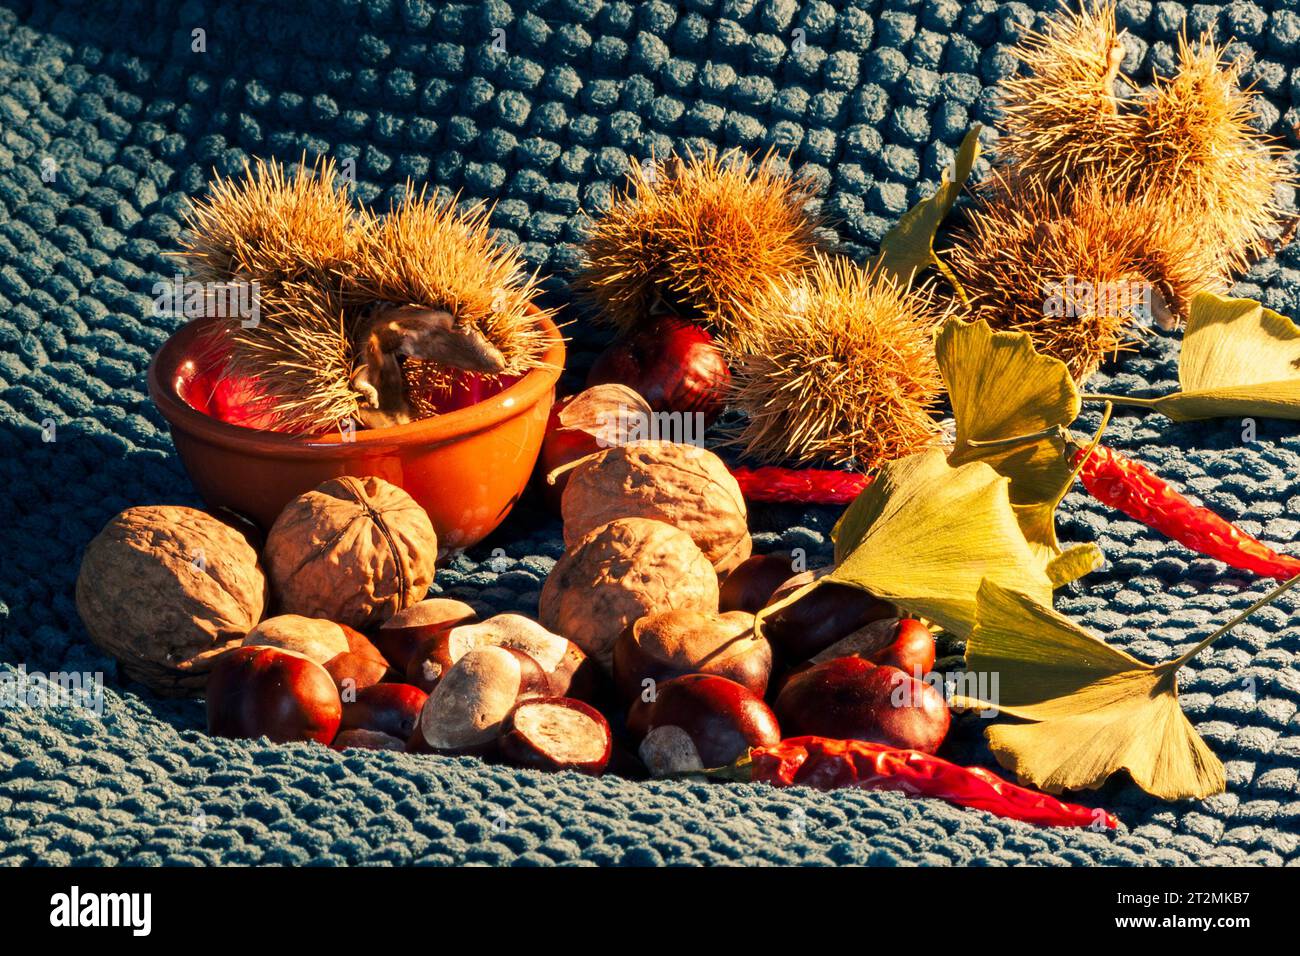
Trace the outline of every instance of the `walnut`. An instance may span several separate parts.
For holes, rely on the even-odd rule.
[[[290,501],[269,531],[263,556],[280,612],[322,618],[362,630],[380,625],[398,611],[424,597],[434,577],[437,537],[426,512],[403,490],[377,477],[332,479]]]
[[[647,614],[678,608],[716,611],[719,597],[717,576],[712,565],[687,533],[658,520],[637,517],[616,519],[587,533],[554,566],[544,585],[540,600],[540,620],[543,626],[568,638],[609,670],[613,644],[627,624]]]
[[[611,448],[583,462],[571,472],[562,500],[565,544],[570,548],[591,530],[617,518],[639,517],[659,520],[687,532],[720,573],[727,572],[750,556],[752,543],[747,524],[747,513],[740,487],[719,457],[697,446],[663,441],[647,441]]]
[[[240,532],[209,514],[183,506],[147,506],[131,508],[117,515],[87,546],[76,583],[77,609],[93,643],[118,659],[125,674],[164,696],[178,696],[203,691],[213,659],[230,646],[236,645],[266,612],[270,591],[256,552]]]

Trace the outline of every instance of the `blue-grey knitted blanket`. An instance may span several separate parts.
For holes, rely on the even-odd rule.
[[[497,202],[493,223],[549,275],[559,305],[586,209],[619,183],[628,163],[691,141],[787,152],[818,176],[849,252],[862,255],[935,180],[970,123],[992,121],[991,85],[1013,66],[1007,51],[1048,4],[894,0],[868,2],[508,0],[461,4],[400,0],[39,2],[0,11],[0,669],[105,672],[104,715],[41,707],[0,710],[0,862],[12,864],[393,863],[1199,864],[1300,862],[1300,632],[1294,599],[1263,611],[1196,661],[1182,680],[1183,707],[1228,768],[1228,792],[1203,802],[1161,803],[1120,780],[1090,797],[1123,820],[1118,833],[1038,829],[902,794],[794,790],[537,774],[453,759],[209,739],[200,702],[165,702],[118,680],[113,662],[89,644],[72,602],[80,550],[115,512],[138,503],[198,503],[144,387],[147,360],[172,329],[150,315],[151,284],[169,274],[183,196],[201,192],[212,168],[235,174],[248,156],[353,158],[360,199],[378,202],[408,177]],[[1100,542],[1109,564],[1059,596],[1060,609],[1142,659],[1165,659],[1264,593],[1268,585],[1187,551],[1077,493],[1062,508],[1063,539]],[[1300,524],[1300,436],[1289,422],[1174,424],[1158,416],[1120,415],[1107,439],[1250,531],[1293,553]],[[1132,74],[1168,69],[1180,28],[1238,38],[1267,101],[1263,124],[1290,141],[1300,95],[1300,3],[1200,4],[1121,0]],[[535,613],[540,585],[561,548],[557,523],[526,501],[496,535],[439,570],[436,589],[487,609]],[[1174,387],[1178,336],[1160,334],[1091,383],[1097,389],[1152,394]],[[753,514],[757,550],[803,546],[814,560],[827,557],[831,509],[766,508]],[[1300,248],[1258,265],[1238,290],[1289,315],[1300,314]],[[956,758],[992,764],[975,719],[957,724],[951,747]],[[603,337],[577,324],[570,368],[582,370]]]

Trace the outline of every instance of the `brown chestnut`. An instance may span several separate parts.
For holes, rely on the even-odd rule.
[[[354,700],[343,702],[340,730],[360,729],[379,732],[396,737],[403,741],[409,738],[415,727],[428,695],[412,685],[395,683],[382,683],[358,690]]]
[[[860,657],[873,663],[894,666],[915,677],[923,677],[933,668],[936,654],[934,635],[924,624],[914,619],[884,619],[871,623],[847,636],[809,659],[808,666],[841,657],[851,656]]]
[[[323,667],[302,653],[266,646],[235,647],[219,656],[208,680],[206,708],[209,734],[234,738],[253,738],[265,736],[276,742],[311,741],[329,745],[339,729],[342,708],[337,687]]]
[[[692,673],[712,674],[736,681],[760,697],[765,693],[772,666],[772,654],[769,642],[753,634],[753,615],[739,610],[721,614],[688,609],[676,609],[642,617],[628,625],[615,643],[613,653],[613,676],[618,693],[626,703],[638,698],[648,688],[676,677]]]
[[[593,775],[603,772],[610,760],[612,740],[609,724],[601,713],[584,702],[562,697],[544,697],[525,700],[517,705],[506,724],[506,729],[500,741],[501,754],[509,762],[519,766],[547,770],[572,770]]]
[[[874,621],[898,616],[898,610],[893,604],[879,599],[858,588],[828,581],[812,589],[794,602],[764,617],[761,628],[763,636],[771,642],[775,651],[788,663],[802,662],[840,639]],[[829,573],[830,568],[815,572],[805,572],[790,579],[773,594],[768,606],[774,605],[808,584]]]
[[[544,671],[531,657],[513,649],[493,645],[475,649],[466,653],[448,670],[428,697],[413,735],[414,750],[446,754],[486,754],[493,750],[506,720],[520,700],[534,696],[550,696],[550,689]]]
[[[419,649],[441,634],[456,626],[477,620],[477,615],[473,608],[461,601],[443,598],[429,598],[411,605],[393,615],[375,633],[374,643],[396,671],[405,673],[412,657]]]
[[[775,710],[788,736],[808,735],[868,741],[894,747],[933,753],[943,741],[950,726],[950,714],[942,693],[927,682],[917,680],[893,666],[874,664],[859,657],[840,657],[814,665],[788,679],[775,703]]]
[[[776,590],[791,577],[793,561],[789,555],[780,554],[752,555],[732,570],[720,584],[719,610],[723,612],[742,611],[755,614],[769,603]]]
[[[653,776],[729,765],[753,747],[772,745],[781,740],[781,732],[773,712],[760,698],[738,683],[715,675],[691,674],[672,679],[655,687],[652,700],[638,699],[629,712],[627,729],[642,742],[637,752]]]
[[[597,666],[577,645],[528,618],[517,614],[500,614],[481,622],[461,625],[442,633],[422,647],[408,665],[407,678],[413,685],[430,692],[444,673],[469,650],[492,645],[510,647],[525,653],[541,666],[555,695],[583,698],[589,694],[596,679]]]
[[[390,670],[388,662],[369,639],[351,627],[326,620],[290,614],[267,618],[250,630],[242,642],[243,646],[271,646],[302,653],[323,666],[342,692],[349,694],[382,681]]]
[[[640,394],[654,411],[700,413],[706,426],[714,421],[724,408],[730,375],[726,361],[710,333],[701,326],[676,316],[665,315],[650,319],[637,331],[613,343],[597,358],[588,375],[587,384],[620,383],[631,387]]]

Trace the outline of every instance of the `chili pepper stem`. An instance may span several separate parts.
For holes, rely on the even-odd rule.
[[[1176,670],[1186,664],[1203,650],[1212,644],[1220,637],[1237,626],[1258,610],[1272,603],[1279,597],[1300,583],[1300,574],[1297,574],[1256,602],[1200,642],[1193,648],[1169,664],[1169,669]]]

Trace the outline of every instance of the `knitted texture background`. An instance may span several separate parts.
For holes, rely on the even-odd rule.
[[[992,85],[1014,65],[1007,50],[1049,5],[958,0],[869,2],[493,2],[458,5],[407,1],[18,3],[0,12],[0,436],[0,669],[105,672],[105,714],[41,707],[0,711],[0,862],[12,864],[390,863],[1300,864],[1300,605],[1289,596],[1220,642],[1183,675],[1182,705],[1228,768],[1228,792],[1200,803],[1162,804],[1121,780],[1086,798],[1116,811],[1119,833],[1042,830],[904,795],[653,783],[512,771],[476,761],[209,739],[200,701],[166,702],[118,679],[114,663],[89,644],[72,599],[81,549],[115,512],[138,503],[199,504],[145,389],[146,363],[174,326],[152,315],[152,283],[170,274],[184,196],[201,192],[213,168],[235,174],[250,155],[294,160],[304,152],[354,160],[359,198],[384,203],[406,178],[497,202],[494,223],[553,279],[549,294],[562,305],[585,209],[597,208],[634,160],[700,140],[750,150],[776,146],[818,177],[849,253],[865,255],[899,214],[931,189],[969,124],[992,121]],[[1169,658],[1268,590],[1268,585],[1198,557],[1076,493],[1062,507],[1062,539],[1100,542],[1109,565],[1059,595],[1059,608],[1146,661]],[[1293,423],[1224,421],[1180,426],[1154,415],[1119,415],[1107,440],[1267,541],[1293,553],[1300,524],[1300,438]],[[1300,2],[1188,5],[1122,0],[1119,11],[1134,76],[1169,70],[1181,25],[1237,38],[1266,101],[1264,125],[1293,145],[1300,89]],[[490,610],[534,612],[541,583],[561,549],[558,524],[529,499],[491,539],[440,569],[435,589]],[[827,560],[832,509],[767,508],[753,515],[757,551],[804,546],[814,563]],[[1097,389],[1155,395],[1175,387],[1178,337],[1160,334],[1089,384]],[[1300,314],[1300,247],[1258,265],[1237,290],[1287,314]],[[992,766],[975,717],[958,723],[946,753]],[[606,336],[582,323],[572,326],[570,386]]]

